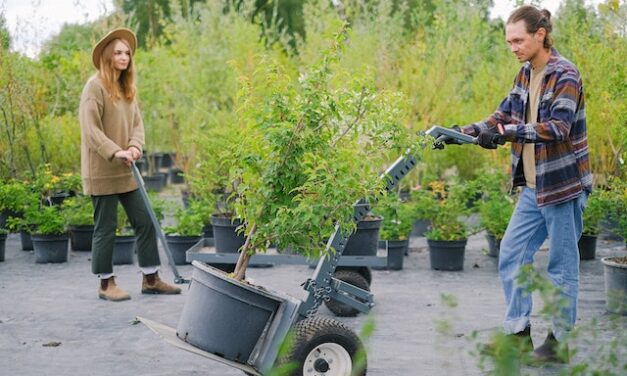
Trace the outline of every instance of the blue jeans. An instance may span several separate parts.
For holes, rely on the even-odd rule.
[[[561,316],[553,318],[553,333],[559,341],[571,330],[575,323],[579,278],[579,261],[578,240],[582,231],[582,213],[588,196],[584,192],[577,198],[564,203],[542,207],[537,206],[535,189],[524,187],[520,195],[518,202],[500,246],[499,271],[507,306],[504,324],[504,331],[509,334],[523,331],[529,324],[529,319],[532,309],[532,298],[530,294],[525,293],[523,288],[517,285],[516,279],[522,266],[533,263],[535,254],[548,236],[549,242],[548,274],[553,285],[560,289],[567,302]]]

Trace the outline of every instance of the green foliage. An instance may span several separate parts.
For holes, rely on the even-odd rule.
[[[78,195],[77,196],[68,198],[63,201],[64,214],[66,218],[66,223],[70,226],[83,226],[94,225],[94,221],[93,217],[94,211],[92,202],[90,196]]]
[[[508,193],[509,181],[509,176],[503,170],[490,170],[486,169],[479,173],[475,183],[477,192],[481,192],[482,197],[477,204],[480,216],[480,226],[486,229],[487,232],[495,236],[496,239],[502,239],[504,235],[515,206],[514,198]]]
[[[403,202],[394,194],[387,194],[379,198],[373,209],[375,213],[383,217],[383,222],[380,231],[380,238],[387,240],[403,240],[408,238],[413,226],[413,222],[415,218],[412,206],[407,202]]]
[[[26,226],[27,230],[34,234],[51,235],[60,235],[66,233],[66,224],[65,217],[62,206],[42,206],[38,208],[29,207],[24,214],[23,220]]]
[[[336,34],[330,47],[318,64],[303,72],[298,81],[286,74],[281,64],[270,56],[262,56],[258,69],[253,76],[240,75],[242,88],[236,104],[242,131],[239,135],[240,142],[234,148],[231,178],[237,182],[235,205],[236,212],[247,224],[247,235],[253,250],[263,251],[272,241],[281,249],[290,245],[308,255],[319,255],[337,223],[346,230],[352,227],[352,204],[361,198],[381,193],[382,187],[377,167],[383,160],[386,149],[401,150],[401,141],[404,130],[397,122],[397,111],[393,103],[402,99],[393,93],[376,92],[371,83],[363,79],[352,80],[347,76],[342,87],[332,87],[331,78],[342,73],[333,71],[336,62],[340,60],[347,31],[343,28]]]
[[[37,196],[29,187],[25,181],[23,181],[12,179],[7,180],[0,180],[0,211],[5,210],[9,210],[20,213],[24,211],[26,206],[33,202],[37,202]]]
[[[450,241],[466,239],[469,234],[469,229],[461,217],[469,212],[466,204],[468,199],[467,188],[461,183],[446,185],[442,182],[431,182],[430,187],[432,196],[432,200],[429,202],[431,206],[427,210],[431,213],[431,217],[427,219],[431,220],[431,229],[425,233],[426,238],[432,240],[446,240]]]
[[[203,226],[203,213],[195,212],[191,206],[189,209],[178,208],[175,213],[176,226],[171,227],[167,227],[163,230],[168,234],[182,236],[197,236],[202,234]]]
[[[587,202],[583,215],[583,234],[594,236],[598,235],[600,231],[600,221],[606,217],[607,213],[611,210],[609,201],[607,197],[608,193],[597,187],[588,197]]]
[[[627,181],[617,177],[611,177],[608,183],[607,191],[603,193],[604,196],[608,205],[608,209],[609,219],[615,221],[618,225],[618,229],[621,236],[625,239],[627,239]]]

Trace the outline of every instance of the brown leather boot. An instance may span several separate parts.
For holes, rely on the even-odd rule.
[[[550,331],[544,343],[533,351],[532,356],[532,361],[535,363],[554,362],[561,363],[568,363],[569,359],[569,353],[567,345],[561,345],[560,349],[560,344],[554,336],[552,332]]]
[[[164,282],[160,279],[157,273],[149,274],[143,276],[142,287],[142,294],[181,294],[181,289],[177,287]]]
[[[107,279],[101,279],[101,283],[98,295],[100,299],[112,301],[121,301],[128,300],[132,297],[125,291],[118,287],[115,282],[114,277],[111,277]]]

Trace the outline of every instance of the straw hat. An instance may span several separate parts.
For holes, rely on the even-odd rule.
[[[121,39],[125,40],[128,44],[131,51],[131,55],[133,55],[135,51],[137,44],[137,40],[135,35],[133,31],[127,28],[117,28],[112,30],[106,35],[97,43],[93,49],[92,54],[92,61],[95,67],[99,69],[101,55],[105,47],[113,40],[117,39]]]

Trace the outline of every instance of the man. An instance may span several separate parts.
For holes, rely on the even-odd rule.
[[[485,120],[463,127],[462,132],[476,137],[483,148],[494,149],[498,139],[512,142],[512,169],[513,185],[522,187],[520,197],[500,247],[499,271],[507,306],[504,325],[505,333],[531,342],[529,317],[532,309],[532,299],[515,281],[522,266],[533,263],[534,255],[548,236],[549,240],[549,256],[548,273],[552,282],[561,292],[568,305],[554,319],[545,343],[534,350],[533,358],[540,361],[566,361],[558,356],[557,347],[572,328],[576,320],[579,270],[578,240],[582,230],[582,213],[588,195],[592,188],[592,178],[589,167],[584,96],[581,77],[574,64],[562,57],[552,46],[550,12],[531,6],[522,6],[511,13],[506,25],[506,40],[511,50],[523,65],[516,78],[512,89],[496,111]]]

